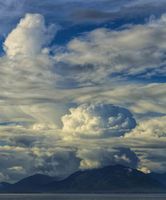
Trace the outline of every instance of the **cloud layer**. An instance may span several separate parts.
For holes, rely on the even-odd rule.
[[[128,26],[116,31],[108,29],[98,29],[70,41],[66,47],[58,47],[51,42],[58,29],[58,25],[48,25],[41,14],[29,14],[25,15],[7,37],[4,43],[4,54],[0,59],[0,78],[1,82],[0,91],[0,164],[0,181],[8,181],[12,182],[34,173],[42,173],[61,178],[81,169],[96,168],[112,164],[121,164],[143,170],[166,171],[165,156],[165,101],[165,83],[155,83],[151,77],[147,82],[147,77],[163,76],[165,69],[165,28],[166,18],[164,14],[159,20],[154,20],[147,24]],[[137,78],[143,77],[143,82],[132,81],[132,77]],[[157,151],[149,151],[155,149]]]
[[[162,17],[158,20],[153,20],[146,24],[142,25],[134,25],[130,27],[123,29],[119,31],[104,29],[104,28],[95,30],[85,35],[84,37],[76,38],[69,42],[64,52],[56,55],[56,61],[71,64],[71,70],[74,65],[79,72],[81,71],[83,73],[73,74],[80,80],[84,81],[88,81],[92,80],[98,82],[110,78],[117,76],[122,78],[128,76],[135,76],[142,77],[146,79],[156,76],[163,76],[165,73],[165,35],[166,31],[165,27],[166,21],[166,16],[162,14]],[[88,68],[91,72],[89,74]]]
[[[166,122],[166,118],[165,116],[163,117],[153,118],[146,121],[141,122],[135,130],[130,133],[125,136],[130,137],[144,137],[142,138],[147,137],[158,137],[156,138],[166,137],[166,127],[165,120]]]

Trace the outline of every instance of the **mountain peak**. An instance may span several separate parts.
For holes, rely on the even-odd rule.
[[[38,174],[33,175],[22,180],[12,185],[5,187],[5,192],[20,192],[18,193],[27,192],[40,192],[63,193],[110,193],[123,192],[127,193],[142,192],[166,192],[166,186],[160,181],[153,177],[148,174],[145,174],[135,169],[130,168],[126,166],[118,165],[111,165],[113,166],[108,166],[98,169],[94,169],[79,171],[71,175],[67,178],[63,180],[59,180],[59,181],[52,177],[46,175]]]

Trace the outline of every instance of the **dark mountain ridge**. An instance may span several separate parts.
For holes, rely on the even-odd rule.
[[[163,181],[160,180],[163,178],[156,178],[157,174],[154,176],[155,173],[151,174],[144,174],[143,172],[127,167],[119,165],[109,166],[99,169],[93,169],[89,170],[79,171],[71,175],[67,178],[63,180],[56,180],[55,178],[40,174],[34,175],[26,178],[14,184],[7,185],[0,188],[0,192],[13,193],[120,193],[140,193],[138,192],[145,193],[166,193],[166,186]]]

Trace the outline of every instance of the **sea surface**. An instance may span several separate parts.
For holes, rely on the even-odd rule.
[[[150,194],[146,195],[142,194],[118,194],[120,195],[114,194],[108,195],[102,194],[98,195],[94,194],[78,194],[80,195],[72,194],[0,194],[0,200],[166,200],[166,194]]]

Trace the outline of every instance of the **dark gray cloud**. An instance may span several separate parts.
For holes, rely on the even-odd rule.
[[[144,2],[138,1],[117,1],[119,2],[111,1],[102,1],[98,6],[90,7],[89,8],[83,7],[75,9],[73,9],[71,16],[74,22],[92,22],[96,23],[109,22],[115,23],[115,27],[117,26],[116,23],[120,25],[121,25],[125,22],[126,23],[143,23],[152,15],[158,17],[162,14],[166,12],[165,3],[164,1],[155,2],[151,1]]]

